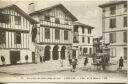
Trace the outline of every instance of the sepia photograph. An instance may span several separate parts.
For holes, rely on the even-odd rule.
[[[127,33],[128,29],[127,26],[128,22],[127,21],[127,9],[128,11],[127,4],[128,4],[127,0],[0,0],[0,82],[3,83],[16,82],[13,84],[22,82],[27,84],[26,82],[39,82],[50,82],[67,83],[69,82],[93,84],[93,83],[98,84],[105,84],[109,83],[114,84],[123,84],[127,83],[127,54],[128,56]]]

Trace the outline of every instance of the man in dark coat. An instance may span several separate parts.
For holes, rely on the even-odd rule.
[[[124,58],[120,57],[119,62],[119,69],[122,69],[123,65],[123,59]]]
[[[72,70],[70,71],[75,72],[76,67],[77,63],[78,62],[74,59],[73,58],[71,65],[72,63]]]
[[[86,66],[88,62],[88,58],[86,57],[84,62],[84,66]]]

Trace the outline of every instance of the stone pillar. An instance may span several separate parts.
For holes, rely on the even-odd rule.
[[[61,60],[61,51],[58,51],[58,60]]]
[[[53,54],[51,50],[50,53],[50,61],[53,61],[53,56],[52,58]]]

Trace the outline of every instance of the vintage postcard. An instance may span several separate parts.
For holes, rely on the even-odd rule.
[[[0,0],[0,82],[4,83],[7,82],[68,82],[94,83],[127,83],[127,56],[128,52],[127,47],[127,30],[128,32],[127,23],[127,0]]]

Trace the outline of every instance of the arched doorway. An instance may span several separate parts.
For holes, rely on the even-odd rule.
[[[53,53],[52,51],[53,55],[53,60],[58,60],[59,56],[58,49],[59,48],[57,44],[53,49]]]
[[[61,49],[61,59],[64,60],[65,58],[65,51],[66,47],[64,45]]]
[[[46,61],[50,60],[50,46],[46,46],[44,52],[44,59],[42,60]]]

